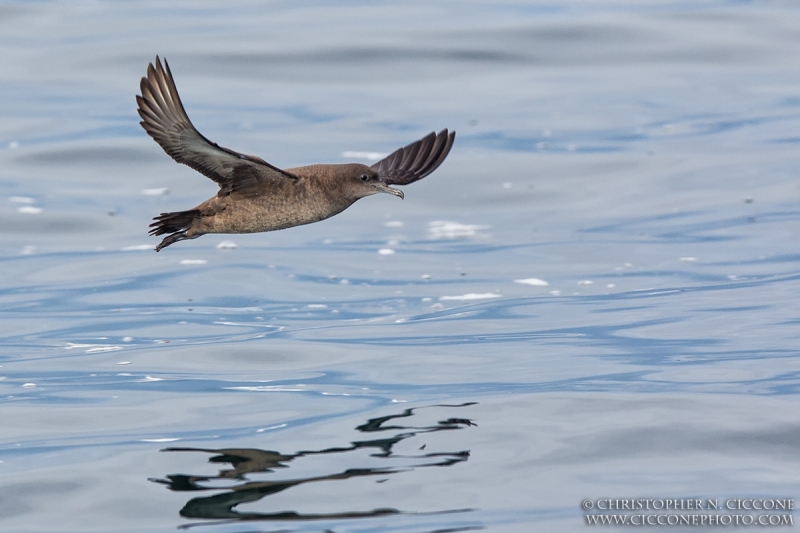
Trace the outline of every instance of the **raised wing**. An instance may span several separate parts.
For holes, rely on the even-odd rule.
[[[382,160],[374,164],[371,168],[378,172],[379,179],[388,185],[405,185],[423,178],[431,173],[442,163],[449,153],[455,138],[455,131],[448,133],[447,128],[437,134],[433,132],[417,141],[397,150]]]
[[[273,180],[296,180],[297,178],[257,157],[239,153],[220,146],[208,140],[195,129],[184,109],[166,59],[163,68],[158,55],[154,64],[148,64],[147,76],[141,79],[141,96],[137,95],[138,112],[142,119],[140,123],[150,136],[176,161],[191,167],[219,184],[221,195],[236,193],[244,195],[255,194],[262,182]]]

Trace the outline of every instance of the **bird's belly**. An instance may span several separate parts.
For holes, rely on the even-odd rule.
[[[248,201],[231,202],[223,211],[207,219],[208,227],[207,233],[249,233],[273,231],[316,222],[334,215],[342,211],[346,207],[321,206],[314,203],[297,202],[293,203],[274,203],[248,199]]]

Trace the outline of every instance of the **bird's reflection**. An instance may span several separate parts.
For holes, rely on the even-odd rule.
[[[161,450],[168,452],[200,452],[212,454],[208,462],[231,465],[214,476],[175,474],[151,481],[163,484],[173,491],[221,491],[214,495],[190,499],[180,511],[182,517],[198,519],[268,520],[283,521],[361,518],[399,514],[403,511],[391,508],[335,513],[300,513],[293,511],[269,513],[239,511],[235,509],[239,504],[258,501],[263,498],[303,484],[313,482],[343,480],[368,476],[383,476],[378,482],[386,481],[386,476],[419,468],[435,466],[449,466],[466,461],[469,457],[469,450],[449,452],[423,452],[427,447],[424,443],[415,454],[401,455],[393,452],[393,448],[402,441],[422,434],[461,429],[477,425],[467,418],[448,418],[428,426],[415,426],[398,423],[402,419],[413,417],[419,408],[408,408],[399,413],[371,419],[355,428],[359,432],[386,435],[381,438],[353,441],[347,446],[301,451],[290,454],[252,448],[234,448],[212,449],[181,447],[172,447]],[[303,458],[333,454],[344,454],[366,449],[375,451],[368,456],[391,464],[348,469],[326,474],[269,481],[252,481],[247,478],[249,474],[275,474],[276,470],[289,468],[291,462]],[[459,405],[439,405],[427,407],[457,408],[475,404],[467,403]],[[330,491],[341,491],[341,487],[332,485]]]

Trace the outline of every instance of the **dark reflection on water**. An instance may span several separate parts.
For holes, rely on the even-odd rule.
[[[446,430],[455,430],[478,425],[469,419],[452,417],[428,426],[397,425],[396,420],[414,416],[417,408],[407,408],[402,413],[373,418],[354,428],[361,433],[392,433],[385,437],[351,442],[349,446],[327,448],[319,450],[304,450],[288,454],[275,451],[250,448],[234,448],[212,449],[185,447],[172,447],[161,450],[168,452],[202,452],[212,454],[208,462],[218,464],[228,464],[231,468],[220,470],[217,476],[177,474],[168,475],[163,479],[150,478],[150,481],[163,484],[173,491],[221,491],[214,496],[191,498],[179,512],[185,518],[284,521],[302,521],[328,519],[347,519],[373,517],[407,513],[393,508],[380,508],[367,511],[348,511],[336,513],[300,513],[291,511],[269,513],[235,511],[239,504],[253,502],[296,486],[311,482],[342,480],[367,476],[384,476],[426,467],[454,465],[469,460],[470,450],[435,453],[395,454],[392,449],[399,443],[414,436]],[[392,461],[388,466],[353,468],[322,475],[270,481],[251,481],[246,478],[249,474],[273,473],[278,469],[289,468],[291,462],[299,458],[352,452],[364,449],[374,449],[370,457]],[[208,485],[221,481],[240,482],[222,489]],[[472,402],[458,405],[437,405],[429,407],[457,408],[476,404]],[[468,509],[442,511],[435,514],[470,511]],[[419,449],[420,453],[427,448],[424,444]],[[330,490],[342,490],[337,485]]]

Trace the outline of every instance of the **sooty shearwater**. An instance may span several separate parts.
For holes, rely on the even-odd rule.
[[[361,198],[381,192],[404,198],[403,192],[388,185],[407,185],[432,173],[447,158],[456,134],[445,129],[437,134],[432,133],[398,150],[370,167],[362,164],[319,164],[282,170],[255,156],[238,153],[209,141],[194,128],[183,107],[166,60],[163,65],[157,55],[155,64],[148,64],[147,75],[140,82],[141,95],[136,97],[142,127],[174,160],[190,167],[216,182],[221,187],[217,195],[186,211],[163,213],[155,217],[150,235],[167,235],[155,249],[159,250],[181,240],[193,239],[208,233],[247,233],[273,231],[316,222],[340,213]]]

